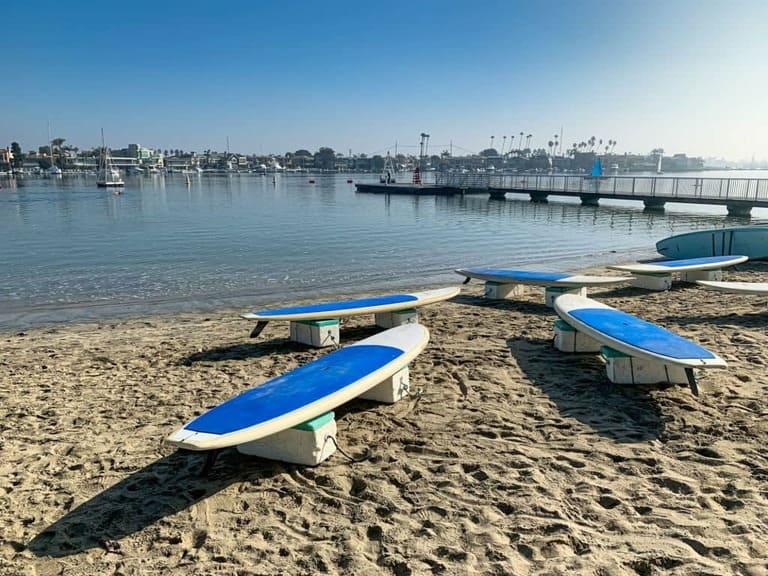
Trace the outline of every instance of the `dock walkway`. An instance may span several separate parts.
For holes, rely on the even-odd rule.
[[[768,179],[744,178],[711,178],[652,176],[607,176],[595,177],[583,175],[531,174],[465,174],[453,172],[436,172],[434,184],[417,185],[407,184],[358,184],[357,189],[361,192],[412,194],[437,194],[441,195],[486,193],[493,198],[504,198],[507,193],[528,194],[532,202],[546,202],[550,195],[557,196],[578,197],[584,205],[598,205],[601,198],[642,201],[647,209],[662,210],[667,202],[726,206],[729,215],[749,215],[753,207],[768,208]]]

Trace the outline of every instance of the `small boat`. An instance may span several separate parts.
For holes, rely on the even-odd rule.
[[[97,173],[97,187],[121,187],[125,185],[119,172],[112,164],[110,153],[108,148],[105,146],[104,141],[103,129],[101,130],[102,140],[102,145],[101,156],[99,165],[99,169]]]

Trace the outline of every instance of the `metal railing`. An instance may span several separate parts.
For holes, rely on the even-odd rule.
[[[466,190],[505,190],[521,192],[562,193],[570,195],[593,195],[601,197],[635,197],[639,200],[650,198],[669,200],[679,199],[686,201],[717,202],[730,201],[768,203],[768,179],[744,178],[711,178],[648,176],[605,176],[599,177],[566,175],[514,174],[491,174],[439,172],[435,176],[435,185]]]

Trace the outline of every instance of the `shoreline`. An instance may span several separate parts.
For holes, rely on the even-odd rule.
[[[309,286],[289,293],[262,293],[251,295],[234,294],[222,295],[211,294],[178,296],[145,300],[98,300],[81,302],[47,303],[8,309],[7,302],[4,311],[0,313],[0,335],[6,332],[93,322],[107,322],[181,314],[215,314],[219,312],[234,311],[239,315],[257,307],[268,308],[304,302],[315,302],[400,292],[411,292],[436,288],[461,283],[463,279],[451,270],[431,273],[427,278],[417,278],[411,283],[407,277],[399,277],[386,283],[383,289],[380,281],[370,281],[362,288],[356,291],[349,283],[330,286],[321,291]],[[554,266],[517,266],[513,268],[550,271],[555,269],[575,274],[592,273],[613,274],[605,266],[625,261],[627,252],[602,254],[598,262],[567,269]],[[632,251],[637,257],[658,256],[652,249]],[[445,281],[437,280],[444,277]]]
[[[530,288],[516,300],[485,301],[480,282],[471,282],[456,299],[420,308],[420,321],[431,330],[430,345],[411,365],[411,384],[424,393],[389,406],[357,400],[337,409],[340,445],[354,457],[370,452],[369,458],[352,464],[339,453],[313,469],[222,453],[209,478],[199,477],[202,455],[173,451],[161,439],[194,415],[250,387],[328,353],[288,343],[288,323],[271,322],[257,340],[247,338],[253,324],[225,311],[155,315],[1,331],[0,422],[0,573],[75,574],[301,573],[482,574],[767,574],[768,456],[764,447],[768,435],[766,297],[717,293],[679,283],[670,292],[649,292],[623,286],[589,290],[590,296],[697,341],[729,361],[728,369],[708,371],[700,381],[701,397],[680,386],[621,386],[610,384],[596,355],[560,353],[551,346],[554,312],[543,305],[543,289]],[[349,318],[341,328],[342,345],[377,332],[368,316]],[[724,272],[728,280],[768,281],[768,263],[752,262]]]

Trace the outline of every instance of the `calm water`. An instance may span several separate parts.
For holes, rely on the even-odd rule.
[[[753,210],[752,220],[725,218],[725,207],[699,207],[669,204],[666,214],[644,214],[641,203],[607,201],[597,208],[579,206],[578,202],[553,200],[548,204],[533,204],[522,198],[491,202],[486,196],[446,197],[383,196],[357,193],[347,177],[292,175],[265,176],[193,177],[189,186],[182,175],[128,178],[122,195],[96,188],[94,178],[0,180],[0,270],[0,328],[14,328],[43,323],[170,311],[202,310],[233,306],[247,309],[289,300],[407,289],[460,282],[453,268],[482,265],[572,271],[589,266],[653,256],[655,240],[690,229],[768,222],[768,210]],[[376,180],[376,176],[354,177],[359,181]]]

